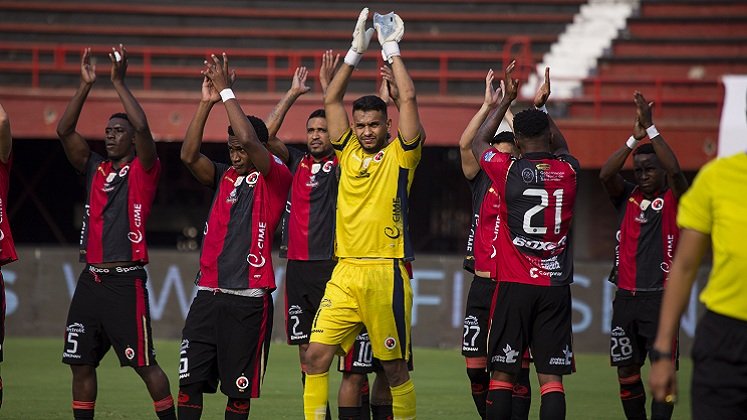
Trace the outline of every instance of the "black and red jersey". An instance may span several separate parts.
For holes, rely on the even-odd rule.
[[[624,192],[620,197],[613,201],[618,212],[619,229],[616,234],[618,243],[616,249],[615,268],[610,280],[616,283],[618,288],[631,291],[656,291],[663,290],[666,282],[679,236],[679,230],[676,223],[678,201],[670,188],[666,188],[650,200],[645,199],[639,188],[630,182],[626,182]]]
[[[116,169],[112,162],[93,151],[87,161],[85,172],[87,180],[87,194],[80,239],[80,261],[92,264],[114,262],[138,262],[144,264],[148,262],[145,228],[155,194],[160,174],[160,161],[156,160],[152,168],[145,170],[138,157]]]
[[[571,244],[571,225],[577,189],[578,160],[569,155],[556,156],[549,153],[526,153],[520,158],[513,158],[508,154],[489,149],[481,157],[480,164],[491,179],[501,201],[499,234],[496,246],[500,251],[496,259],[497,280],[545,286],[559,286],[573,283],[573,260]]]
[[[337,169],[338,161],[334,154],[317,161],[309,154],[304,154],[289,147],[290,159],[290,169],[293,174],[293,181],[283,216],[282,229],[281,257],[296,260],[329,260],[334,256],[335,217],[338,183]]]
[[[7,163],[0,162],[0,266],[17,260],[17,256],[8,218],[7,211],[7,200],[9,188],[9,184],[12,155]]]
[[[499,219],[500,202],[496,189],[492,186],[492,182],[482,169],[469,183],[472,195],[473,216],[467,246],[467,255],[464,261],[464,268],[473,273],[477,271],[490,273],[489,278],[495,278],[495,259],[497,252],[494,242],[497,238],[499,227]]]
[[[214,188],[216,190],[205,227],[200,262],[200,272],[196,281],[199,286],[214,288],[239,289],[267,289],[272,290],[276,289],[271,253],[274,232],[279,222],[291,182],[291,175],[287,167],[275,156],[271,156],[271,164],[269,172],[265,175],[256,170],[246,175],[241,175],[231,166],[214,162],[215,168]]]

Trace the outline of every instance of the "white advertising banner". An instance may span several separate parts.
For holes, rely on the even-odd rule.
[[[725,89],[725,94],[719,129],[718,157],[729,156],[738,153],[747,151],[747,75],[724,75],[722,79]]]

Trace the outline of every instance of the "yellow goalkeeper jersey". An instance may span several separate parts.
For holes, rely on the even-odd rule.
[[[420,136],[408,141],[402,140],[401,135],[375,154],[365,153],[352,129],[348,129],[338,140],[332,142],[339,161],[341,170],[338,193],[336,217],[336,255],[340,258],[403,258],[409,260],[413,259],[412,245],[408,225],[408,197],[415,170],[421,158],[422,148]]]

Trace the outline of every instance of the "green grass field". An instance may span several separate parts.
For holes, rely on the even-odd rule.
[[[70,386],[71,376],[68,367],[60,363],[62,339],[8,338],[5,347],[5,361],[2,365],[2,375],[5,387],[3,407],[0,411],[0,419],[72,419]],[[462,357],[457,349],[447,350],[416,348],[414,378],[418,402],[418,416],[422,419],[478,419],[471,398]],[[581,354],[577,356],[577,373],[565,379],[565,387],[567,395],[567,419],[617,419],[624,418],[619,400],[615,370],[610,367],[606,355]],[[252,402],[251,419],[302,419],[302,395],[296,349],[281,343],[273,343],[261,398]],[[145,387],[131,369],[119,367],[116,358],[110,351],[98,371],[99,393],[96,408],[96,419],[156,419]],[[176,395],[179,342],[174,341],[157,341],[158,360],[171,379],[172,389]],[[689,358],[683,358],[680,373],[680,401],[674,412],[674,419],[689,419],[689,383],[691,364]],[[219,394],[206,396],[203,419],[222,419],[226,399]],[[538,418],[539,399],[536,380],[533,387],[533,403],[530,418]],[[339,376],[332,373],[330,398],[334,407]]]

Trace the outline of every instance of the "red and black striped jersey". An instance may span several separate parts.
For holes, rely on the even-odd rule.
[[[612,201],[618,212],[619,229],[616,234],[617,241],[615,265],[610,281],[616,283],[619,288],[631,291],[656,291],[663,290],[666,282],[679,236],[679,230],[676,223],[678,201],[670,188],[666,188],[650,200],[645,199],[639,188],[633,183],[625,182],[624,194]]]
[[[469,183],[472,195],[473,216],[467,246],[467,255],[464,260],[464,268],[468,271],[473,273],[477,271],[490,273],[490,278],[495,278],[495,273],[497,250],[494,242],[497,238],[499,227],[499,219],[500,202],[497,192],[490,179],[484,171],[480,170],[476,176]]]
[[[7,201],[9,186],[10,173],[12,158],[12,154],[7,163],[0,162],[0,266],[17,260],[17,256],[8,218],[7,211]]]
[[[276,288],[271,254],[273,235],[280,219],[291,182],[291,175],[287,167],[276,157],[271,155],[269,172],[265,175],[256,170],[246,175],[241,175],[231,166],[214,162],[215,168],[214,188],[216,190],[205,227],[200,260],[200,270],[196,282],[200,286],[213,288],[242,289],[252,288],[273,290]]]
[[[80,261],[92,264],[112,262],[137,262],[145,264],[148,260],[145,226],[151,210],[160,174],[160,161],[156,160],[152,168],[145,170],[137,157],[119,168],[114,168],[113,162],[92,151],[87,162],[85,172],[87,180],[87,193],[80,240]]]
[[[293,181],[281,223],[282,229],[281,257],[296,260],[331,260],[334,254],[335,218],[338,184],[338,177],[337,173],[338,161],[334,154],[318,161],[309,154],[305,154],[293,148],[288,148],[290,155],[290,169],[293,174]]]
[[[481,157],[480,164],[491,179],[501,201],[499,234],[496,246],[499,250],[496,260],[497,280],[545,286],[559,286],[573,283],[573,262],[571,242],[571,226],[577,189],[578,160],[569,155],[556,156],[549,153],[526,153],[520,158],[513,158],[508,154],[489,149]]]

